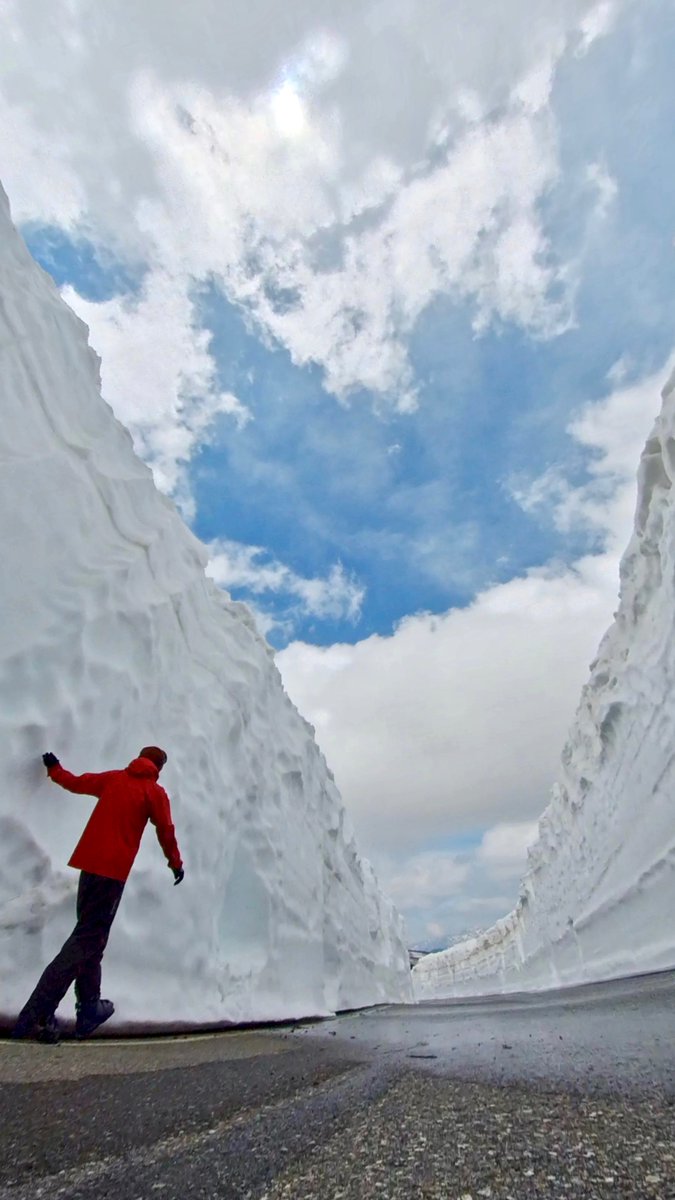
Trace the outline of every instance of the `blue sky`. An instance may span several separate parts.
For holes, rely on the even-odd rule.
[[[4,150],[5,182],[29,247],[91,327],[93,343],[103,355],[103,390],[197,533],[214,551],[214,578],[252,606],[273,646],[290,695],[314,723],[367,852],[410,919],[412,941],[435,943],[494,919],[515,899],[518,879],[593,646],[611,617],[618,551],[626,538],[630,472],[615,445],[611,398],[631,411],[625,462],[644,439],[658,405],[658,387],[640,385],[663,372],[672,349],[675,179],[668,168],[674,118],[675,11],[667,1],[544,4],[532,32],[526,6],[511,0],[512,21],[497,59],[489,5],[465,6],[466,63],[434,59],[434,43],[452,33],[442,6],[430,6],[427,30],[414,28],[402,1],[383,26],[380,6],[291,8],[292,20],[253,48],[241,10],[242,61],[180,53],[180,33],[139,31],[133,64],[113,45],[132,120],[97,79],[93,54],[63,61],[63,88],[92,102],[81,127],[68,107],[56,136],[47,96],[33,96],[24,159]],[[460,759],[493,703],[517,709],[529,653],[544,666],[517,726],[528,729],[532,755],[513,749],[524,778],[497,802],[482,774]],[[391,760],[386,730],[414,725],[427,708],[435,745],[447,740],[417,818],[412,795],[399,839],[392,833],[394,780],[373,759]],[[42,6],[36,1],[15,17],[25,51],[4,92],[13,121],[23,120],[21,82],[55,46],[30,39]],[[503,647],[482,658],[488,609],[522,617],[527,604],[556,614],[543,651],[541,621],[513,636],[504,617]],[[404,686],[387,727],[369,674],[389,679],[403,629],[412,642]],[[462,670],[429,679],[429,655],[442,662],[458,610],[466,613],[463,640],[478,647]],[[590,405],[607,421],[590,445],[569,423]],[[406,756],[425,779],[424,734],[411,739]],[[363,65],[374,27],[382,57],[380,75]],[[590,608],[587,622],[578,622],[576,600],[559,601],[561,582]],[[386,63],[405,63],[406,105]],[[529,599],[513,600],[517,580],[531,581]],[[537,571],[544,572],[557,601],[544,600]],[[365,699],[354,730],[354,696]],[[508,724],[499,712],[489,738]],[[494,658],[505,664],[495,685]],[[560,665],[548,655],[557,639]]]
[[[575,301],[575,327],[558,337],[539,341],[503,322],[477,336],[471,327],[472,307],[441,296],[426,308],[410,336],[410,355],[420,406],[414,414],[376,413],[377,398],[365,391],[327,405],[320,366],[295,367],[286,348],[262,340],[244,311],[213,285],[199,288],[195,307],[201,326],[209,332],[219,385],[239,398],[255,418],[237,432],[224,416],[190,462],[190,483],[196,502],[195,530],[206,542],[223,538],[259,546],[303,576],[324,575],[337,560],[366,590],[358,619],[303,613],[284,592],[256,598],[250,587],[232,587],[233,594],[253,601],[271,615],[293,622],[269,629],[270,641],[279,648],[294,636],[324,645],[389,632],[404,615],[421,610],[440,611],[469,602],[476,591],[559,555],[573,561],[585,546],[584,534],[561,536],[550,524],[523,512],[508,490],[512,478],[537,474],[562,461],[570,477],[583,478],[584,459],[565,431],[578,406],[608,392],[607,373],[623,355],[634,378],[652,371],[666,358],[672,342],[672,250],[675,179],[662,163],[675,120],[675,93],[653,83],[667,78],[675,34],[673,10],[659,4],[662,25],[640,30],[639,64],[626,70],[636,50],[635,20],[628,20],[583,58],[563,62],[551,99],[558,118],[562,178],[541,204],[548,217],[552,252],[562,257],[584,256]],[[55,278],[94,302],[136,292],[143,269],[117,258],[109,248],[67,235],[62,229],[29,224],[23,230],[32,253]],[[596,189],[582,178],[587,163],[600,163],[619,188],[606,216],[592,228]]]

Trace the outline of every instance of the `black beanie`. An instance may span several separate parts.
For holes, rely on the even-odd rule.
[[[165,751],[156,746],[145,746],[140,752],[139,757],[150,759],[160,772],[167,760],[167,755]]]

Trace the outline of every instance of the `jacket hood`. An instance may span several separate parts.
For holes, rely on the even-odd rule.
[[[156,780],[159,774],[158,768],[150,759],[139,757],[130,762],[126,769],[128,773],[134,776],[149,778]]]

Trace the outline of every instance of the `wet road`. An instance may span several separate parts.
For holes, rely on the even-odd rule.
[[[675,972],[665,973],[547,993],[422,1003],[416,1006],[387,1006],[344,1016],[303,1031],[304,1038],[334,1036],[337,1042],[361,1045],[373,1052],[457,1077],[502,1084],[518,1082],[587,1091],[602,1089],[634,1093],[656,1087],[675,1097]]]
[[[39,1194],[78,1200],[186,1200],[364,1200],[379,1196],[391,1200],[546,1200],[562,1196],[590,1200],[660,1200],[675,1196],[675,974],[670,974],[556,994],[382,1008],[291,1028],[124,1042],[110,1039],[50,1047],[0,1042],[0,1200],[31,1200]]]

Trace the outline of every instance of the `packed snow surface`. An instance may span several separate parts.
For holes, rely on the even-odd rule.
[[[360,858],[338,793],[309,727],[285,695],[271,650],[257,633],[247,608],[232,601],[204,575],[206,555],[133,451],[130,437],[100,396],[98,359],[87,343],[87,329],[62,301],[51,279],[34,263],[10,222],[7,200],[0,188],[0,394],[1,398],[0,747],[0,1016],[14,1016],[73,925],[77,874],[65,866],[95,800],[71,795],[48,781],[40,756],[49,748],[75,773],[124,767],[145,743],[160,743],[170,755],[161,780],[169,793],[187,877],[177,889],[149,825],[116,919],[104,964],[104,994],[115,998],[117,1021],[164,1024],[280,1019],[410,998],[410,974],[400,918],[380,892],[369,865]]]
[[[538,840],[529,853],[528,869],[516,909],[484,934],[423,959],[413,972],[416,996],[423,998],[548,988],[675,967],[675,535],[675,374],[664,388],[662,410],[640,460],[635,530],[621,564],[621,598],[616,618],[601,644],[563,753],[559,778],[540,823]]]

